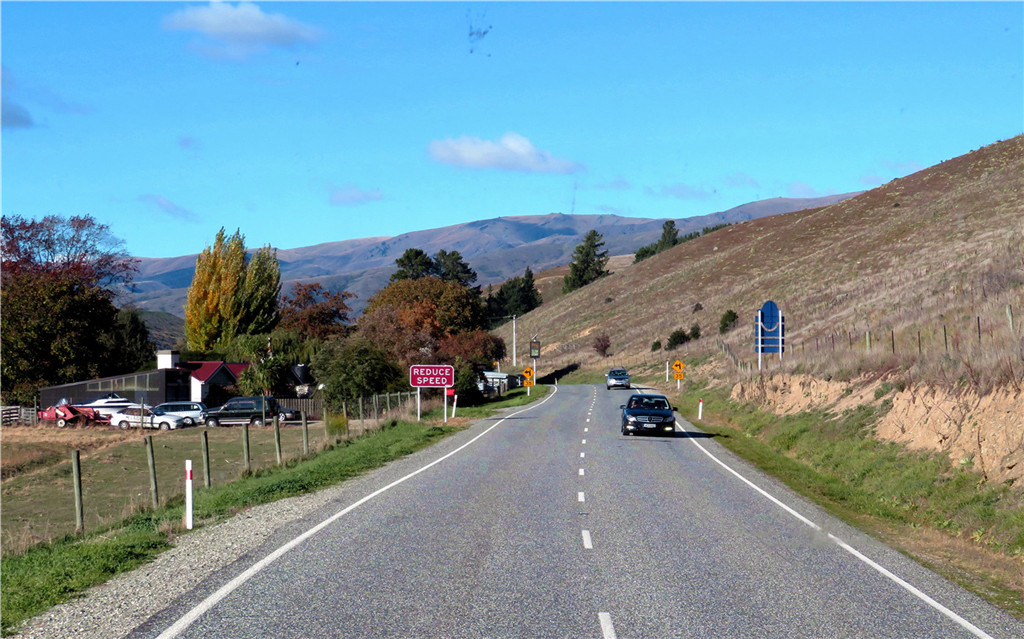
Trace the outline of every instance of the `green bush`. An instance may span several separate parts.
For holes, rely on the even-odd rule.
[[[724,334],[732,330],[738,322],[739,317],[735,311],[729,308],[721,317],[720,322],[719,333]]]
[[[329,414],[326,418],[326,424],[325,429],[328,435],[339,439],[345,436],[348,432],[349,420],[347,416],[341,413],[336,414]]]
[[[693,340],[698,340],[701,336],[701,330],[700,325],[695,323],[692,326],[690,330],[690,338]]]
[[[659,340],[655,340],[651,345],[651,351],[653,352],[661,350],[662,347],[662,343],[660,339]]]
[[[677,329],[670,334],[666,347],[666,350],[671,350],[680,345],[687,343],[690,339],[689,333],[682,329]]]

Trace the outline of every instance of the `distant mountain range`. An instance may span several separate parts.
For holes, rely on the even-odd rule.
[[[665,219],[634,218],[611,215],[572,215],[552,213],[545,215],[501,217],[389,237],[366,238],[324,243],[301,248],[277,250],[282,278],[282,293],[289,294],[295,282],[317,282],[329,290],[346,290],[357,295],[349,303],[358,314],[375,292],[387,285],[397,259],[409,248],[418,248],[433,256],[439,250],[457,251],[476,272],[480,286],[497,285],[523,272],[527,266],[536,272],[569,263],[574,249],[586,232],[594,228],[602,235],[610,255],[628,254],[659,239]],[[129,300],[142,311],[163,311],[183,318],[186,294],[192,280],[197,254],[171,258],[141,258],[136,291]],[[681,235],[724,223],[730,224],[783,213],[829,205],[853,197],[857,192],[816,198],[775,198],[748,203],[722,212],[674,220]]]

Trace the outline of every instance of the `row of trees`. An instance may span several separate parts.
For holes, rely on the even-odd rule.
[[[408,249],[398,260],[390,284],[370,298],[358,323],[350,321],[349,292],[331,292],[314,283],[294,283],[290,295],[281,296],[281,272],[275,250],[268,246],[250,252],[239,229],[229,236],[223,228],[198,257],[186,304],[184,359],[216,358],[250,363],[238,383],[244,393],[272,392],[281,382],[289,365],[313,362],[314,373],[323,377],[329,399],[335,402],[405,386],[404,370],[412,363],[446,363],[456,365],[459,391],[470,396],[476,392],[476,371],[505,356],[504,342],[486,331],[509,317],[525,314],[542,303],[531,269],[482,295],[474,272],[457,251],[440,250],[432,257],[419,249]],[[39,387],[130,372],[153,365],[154,354],[143,319],[137,309],[116,307],[121,295],[131,289],[137,265],[107,228],[87,215],[69,218],[49,216],[37,221],[15,216],[3,216],[3,401],[31,404]],[[577,248],[564,285],[571,291],[607,275],[603,237],[591,230]]]
[[[677,245],[697,238],[730,225],[726,223],[705,227],[700,231],[696,231],[680,236],[673,220],[668,220],[663,225],[662,235],[657,242],[644,246],[637,250],[634,256],[634,263],[638,263],[646,259]]]

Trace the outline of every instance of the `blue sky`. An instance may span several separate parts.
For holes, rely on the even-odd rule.
[[[243,3],[139,2],[3,2],[0,8],[2,79],[2,213],[28,216],[89,214],[108,226],[137,258],[197,254],[222,227],[241,230],[249,247],[292,248],[361,237],[386,236],[498,216],[567,213],[673,218],[707,214],[768,197],[805,197],[867,189],[1024,131],[1024,3],[490,2],[486,3],[314,2]]]

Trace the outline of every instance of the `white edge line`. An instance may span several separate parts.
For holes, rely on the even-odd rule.
[[[185,630],[202,615],[255,575],[289,551],[308,539],[341,517],[374,498],[454,455],[474,443],[509,418],[542,405],[557,393],[557,387],[552,387],[553,391],[544,399],[521,410],[510,414],[495,423],[466,443],[432,462],[369,494],[291,540],[248,568],[205,599],[160,634],[157,639],[172,639]]]
[[[972,634],[982,639],[995,639],[982,630],[884,567],[866,556],[835,535],[828,532],[828,537],[841,548],[849,553],[926,603],[953,621]],[[715,456],[695,439],[689,438],[693,443],[710,458],[736,477],[802,522],[816,531],[822,531],[821,527],[744,477]]]
[[[612,625],[611,615],[606,612],[599,612],[598,615],[603,637],[603,639],[617,639],[613,624]]]

